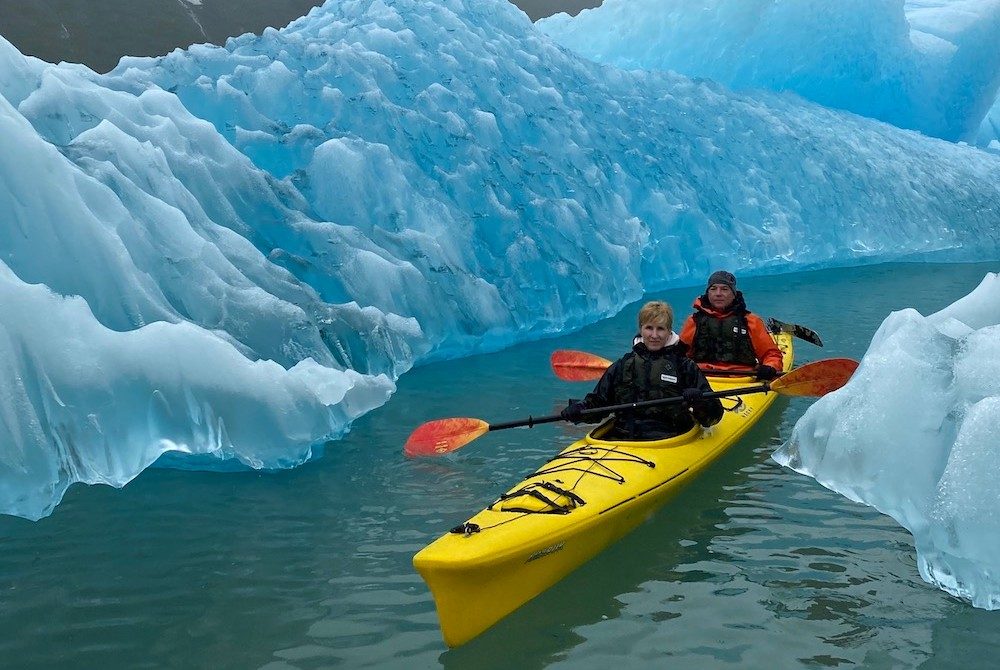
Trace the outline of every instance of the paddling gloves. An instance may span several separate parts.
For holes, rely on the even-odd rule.
[[[687,388],[682,390],[681,395],[685,404],[690,410],[695,419],[704,427],[708,427],[717,423],[721,420],[723,413],[723,409],[719,400],[714,397],[706,397],[704,390],[699,388]]]
[[[703,395],[703,391],[698,388],[687,388],[682,391],[682,396],[686,405],[692,407],[702,399]]]
[[[759,380],[764,381],[772,380],[776,378],[778,374],[777,370],[773,367],[769,365],[758,365],[755,371],[756,378]]]
[[[580,423],[584,420],[582,412],[587,407],[583,401],[570,399],[568,406],[560,412],[561,418],[576,424]]]

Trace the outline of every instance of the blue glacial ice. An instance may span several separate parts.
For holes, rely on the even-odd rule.
[[[100,481],[121,487],[164,451],[192,452],[198,466],[288,467],[347,430],[352,419],[387,400],[398,377],[416,363],[488,350],[580,326],[613,313],[648,290],[697,281],[719,265],[750,275],[929,255],[952,260],[995,259],[1000,241],[993,214],[1000,209],[999,157],[773,92],[734,93],[720,85],[666,72],[630,72],[591,62],[557,45],[505,0],[332,0],[284,28],[150,58],[126,58],[109,74],[24,56],[0,38],[0,260],[5,298],[21,306],[0,316],[13,368],[0,385],[0,511],[35,518],[48,514],[73,481]],[[270,380],[253,388],[254,430],[237,430],[230,395],[250,377]],[[34,331],[20,309],[64,327]],[[73,374],[76,359],[100,369],[100,377]],[[61,348],[76,352],[73,359],[48,354]],[[866,64],[846,62],[860,79]]]
[[[1000,408],[1000,276],[989,273],[977,289],[945,309],[926,317],[911,309],[892,313],[876,332],[857,372],[845,387],[816,401],[796,424],[789,442],[773,454],[776,461],[817,479],[822,485],[891,516],[914,535],[920,574],[927,581],[982,608],[1000,609],[1000,521],[996,486],[1000,478],[1000,432],[996,431]],[[898,400],[901,387],[907,389],[905,403]]]
[[[350,419],[384,403],[393,387],[385,375],[372,379],[352,370],[336,370],[306,358],[288,369],[271,360],[250,360],[225,338],[192,323],[159,321],[122,333],[99,323],[82,297],[58,295],[46,286],[21,282],[6,265],[0,264],[0,308],[6,316],[0,335],[0,358],[3,376],[2,417],[3,450],[0,454],[0,496],[7,512],[35,518],[73,482],[123,484],[168,451],[207,457],[203,463],[238,463],[251,467],[291,467],[310,459],[314,442],[339,433]]]
[[[694,5],[687,0],[605,0],[600,7],[582,11],[576,18],[562,13],[536,22],[541,30],[569,48],[593,60],[626,68],[673,70],[689,76],[710,78],[737,90],[764,89],[792,92],[829,107],[843,109],[948,140],[965,140],[986,148],[1000,136],[1000,48],[1000,3],[995,0],[811,0],[704,0]]]

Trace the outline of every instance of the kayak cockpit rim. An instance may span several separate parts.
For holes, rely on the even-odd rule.
[[[605,440],[601,438],[614,426],[614,419],[610,419],[588,433],[584,439],[590,445],[608,448],[620,447],[648,449],[657,449],[684,446],[699,438],[704,429],[697,423],[687,432],[667,438],[652,440]]]

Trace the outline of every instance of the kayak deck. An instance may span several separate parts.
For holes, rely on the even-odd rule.
[[[453,647],[467,642],[546,589],[638,525],[743,436],[775,400],[777,394],[770,392],[721,399],[726,412],[720,422],[707,430],[697,426],[683,435],[656,441],[606,441],[600,438],[611,426],[605,422],[582,439],[577,440],[482,511],[417,553],[412,561],[433,594],[445,643]],[[748,384],[750,377],[710,377],[710,382],[717,392]],[[791,370],[793,355],[790,335],[780,334],[774,336],[784,355],[784,370]]]

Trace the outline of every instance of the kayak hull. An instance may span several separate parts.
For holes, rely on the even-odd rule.
[[[647,442],[607,441],[600,439],[609,426],[602,425],[564,450],[484,510],[416,554],[412,562],[434,596],[444,642],[451,647],[464,644],[542,592],[640,524],[741,438],[774,402],[776,393],[762,393],[721,400],[727,411],[718,425],[705,430],[697,426],[686,434],[663,440]],[[793,356],[790,335],[778,334],[776,340],[784,353],[784,370],[791,369]],[[723,390],[748,384],[749,378],[709,378],[714,389]]]

